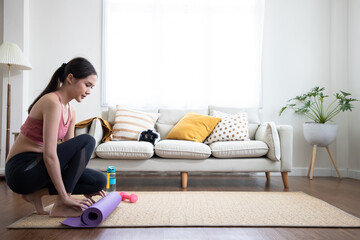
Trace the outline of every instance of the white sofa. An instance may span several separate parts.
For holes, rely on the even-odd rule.
[[[160,133],[161,139],[154,147],[150,142],[128,141],[111,141],[104,143],[100,142],[103,136],[103,129],[99,119],[95,119],[89,127],[76,130],[76,134],[87,133],[91,134],[96,140],[96,147],[93,156],[88,165],[88,167],[104,171],[106,171],[107,166],[116,166],[116,171],[157,172],[180,172],[181,176],[181,184],[183,188],[187,188],[188,172],[265,172],[268,180],[270,180],[270,172],[281,172],[283,183],[285,188],[289,187],[288,176],[292,166],[293,130],[290,125],[279,125],[275,127],[278,134],[279,143],[278,141],[280,160],[276,161],[270,159],[266,156],[269,150],[269,145],[257,139],[257,131],[261,125],[259,109],[224,108],[224,107],[209,106],[208,108],[200,109],[155,109],[147,111],[161,113],[155,125],[155,130]],[[209,145],[202,143],[180,140],[168,140],[164,139],[175,124],[188,112],[193,112],[207,115],[211,115],[213,110],[219,111],[230,114],[235,114],[241,112],[247,112],[249,125],[249,133],[250,141],[238,141],[216,142]],[[110,106],[103,114],[102,118],[108,120],[112,125],[114,122],[116,109]]]

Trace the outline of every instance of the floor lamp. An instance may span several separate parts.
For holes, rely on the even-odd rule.
[[[32,69],[31,65],[18,46],[14,43],[4,42],[0,47],[0,65],[7,67],[8,73],[8,77],[7,100],[7,110],[6,141],[6,153],[5,158],[9,154],[10,141],[10,134],[11,112],[11,85],[10,76],[11,70],[28,70]]]

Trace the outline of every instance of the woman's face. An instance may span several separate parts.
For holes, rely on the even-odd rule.
[[[95,85],[97,78],[97,76],[95,75],[90,75],[87,77],[82,79],[78,79],[75,83],[74,98],[76,101],[80,103],[86,97],[91,93],[91,90]]]

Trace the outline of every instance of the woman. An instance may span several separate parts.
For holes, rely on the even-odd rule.
[[[86,134],[74,137],[75,117],[75,112],[69,103],[73,99],[80,103],[89,94],[97,79],[97,74],[92,64],[84,58],[76,58],[63,65],[55,72],[46,88],[35,100],[28,109],[29,116],[21,128],[20,134],[11,149],[7,157],[5,172],[7,184],[14,192],[22,194],[23,199],[33,204],[38,214],[47,214],[60,217],[72,217],[81,215],[83,209],[90,206],[94,203],[92,196],[96,195],[105,196],[103,189],[106,184],[106,178],[104,174],[98,171],[86,168],[87,164],[94,149],[95,141],[93,137]],[[45,211],[42,202],[43,195],[57,195],[54,205],[50,212]],[[84,194],[86,198],[80,199],[72,198],[70,194]]]

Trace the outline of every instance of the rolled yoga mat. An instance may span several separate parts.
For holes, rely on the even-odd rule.
[[[121,201],[121,195],[117,192],[111,192],[90,207],[85,210],[80,217],[72,217],[68,218],[61,223],[68,226],[72,227],[87,228],[92,228],[97,226],[106,219],[107,216],[119,205]]]

